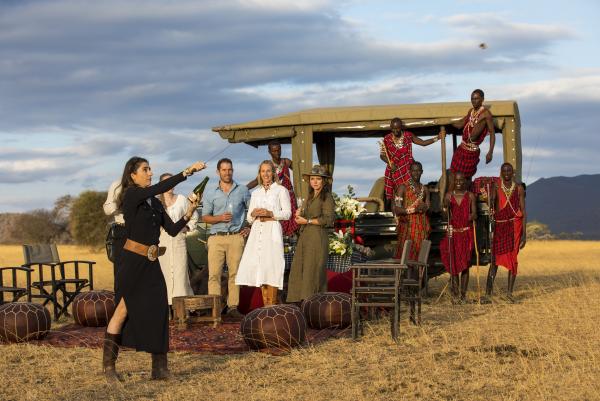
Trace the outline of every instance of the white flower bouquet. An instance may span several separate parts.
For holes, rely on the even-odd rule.
[[[348,256],[352,255],[353,249],[353,242],[352,237],[347,230],[345,234],[341,230],[332,232],[329,238],[329,254],[332,255]]]
[[[354,220],[358,215],[366,210],[362,203],[353,198],[356,196],[352,187],[353,186],[348,185],[348,193],[343,195],[342,197],[335,197],[335,209],[336,215],[338,219],[350,220]]]

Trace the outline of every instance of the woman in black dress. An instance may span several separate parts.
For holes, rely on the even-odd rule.
[[[197,162],[180,173],[151,186],[152,171],[146,159],[134,156],[126,163],[121,182],[122,190],[117,201],[118,205],[123,212],[125,223],[126,241],[120,262],[121,268],[117,277],[118,284],[115,301],[118,306],[108,325],[104,340],[103,361],[103,371],[109,380],[117,379],[115,364],[120,344],[152,354],[152,379],[163,379],[168,377],[167,356],[169,341],[168,323],[169,315],[166,286],[158,259],[160,228],[163,227],[171,236],[175,236],[184,228],[198,204],[199,199],[195,199],[188,211],[180,220],[174,223],[169,217],[156,195],[166,192],[195,172],[206,168],[205,162]]]

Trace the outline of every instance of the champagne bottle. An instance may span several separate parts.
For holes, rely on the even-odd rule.
[[[197,195],[200,200],[202,197],[203,192],[206,186],[208,181],[209,181],[209,177],[207,176],[193,189],[193,193]]]

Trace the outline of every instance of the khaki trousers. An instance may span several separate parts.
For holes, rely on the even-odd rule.
[[[208,267],[209,271],[208,284],[208,291],[209,295],[221,295],[221,277],[224,264],[226,261],[228,268],[228,295],[227,304],[229,308],[234,308],[238,306],[239,300],[239,287],[235,283],[236,276],[243,251],[245,242],[244,238],[239,234],[225,236],[211,235],[208,239]]]

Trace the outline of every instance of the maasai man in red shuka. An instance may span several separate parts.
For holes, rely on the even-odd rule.
[[[402,120],[396,117],[391,120],[390,125],[391,132],[384,137],[383,142],[380,147],[380,157],[386,164],[384,185],[386,199],[391,200],[398,186],[407,182],[410,178],[410,167],[413,162],[412,147],[413,143],[423,146],[429,145],[440,139],[441,134],[427,140],[423,140],[412,133],[402,129]]]
[[[471,102],[473,106],[462,120],[453,126],[463,130],[462,141],[454,153],[452,159],[450,170],[451,172],[449,184],[449,192],[453,187],[454,175],[458,172],[463,173],[465,179],[470,181],[477,171],[477,166],[479,162],[480,151],[479,147],[489,133],[490,139],[490,145],[489,150],[486,156],[486,164],[491,162],[495,143],[495,134],[492,113],[483,106],[484,94],[481,89],[475,89],[471,95]]]
[[[273,141],[268,144],[268,151],[276,168],[276,172],[279,178],[279,183],[288,190],[290,198],[292,216],[289,220],[281,221],[283,236],[289,236],[294,234],[298,228],[298,226],[294,219],[295,213],[297,209],[297,205],[296,198],[294,194],[293,186],[291,178],[292,161],[290,159],[281,157],[281,145],[278,141]],[[250,190],[258,185],[256,178],[254,180],[248,183],[247,186]]]
[[[501,182],[492,192],[494,196],[495,212],[494,216],[495,224],[493,247],[495,262],[490,268],[487,279],[486,294],[488,298],[492,295],[493,283],[497,270],[497,266],[504,266],[508,271],[508,282],[507,297],[509,301],[515,302],[512,294],[517,273],[518,263],[517,257],[519,252],[526,244],[526,223],[525,192],[523,185],[513,182],[514,171],[511,163],[504,163],[501,168]]]
[[[421,241],[428,238],[430,231],[430,226],[428,217],[426,213],[429,208],[430,204],[429,192],[426,186],[420,183],[420,179],[422,174],[422,166],[420,162],[414,161],[410,167],[410,179],[405,183],[398,186],[396,194],[397,202],[394,206],[394,212],[398,219],[397,231],[398,237],[398,244],[394,258],[401,258],[403,248],[405,240],[412,240],[412,245],[409,255],[409,259],[417,260],[420,251]]]
[[[466,181],[462,173],[457,172],[455,178],[455,189],[450,193],[446,193],[444,200],[444,209],[447,210],[449,218],[449,224],[446,236],[440,243],[440,248],[442,261],[446,269],[451,274],[451,288],[454,299],[458,299],[459,295],[459,273],[460,275],[460,297],[459,302],[466,302],[466,294],[468,286],[469,276],[469,269],[471,266],[471,259],[474,246],[473,227],[472,223],[477,217],[476,202],[476,198],[474,194],[466,190]]]

